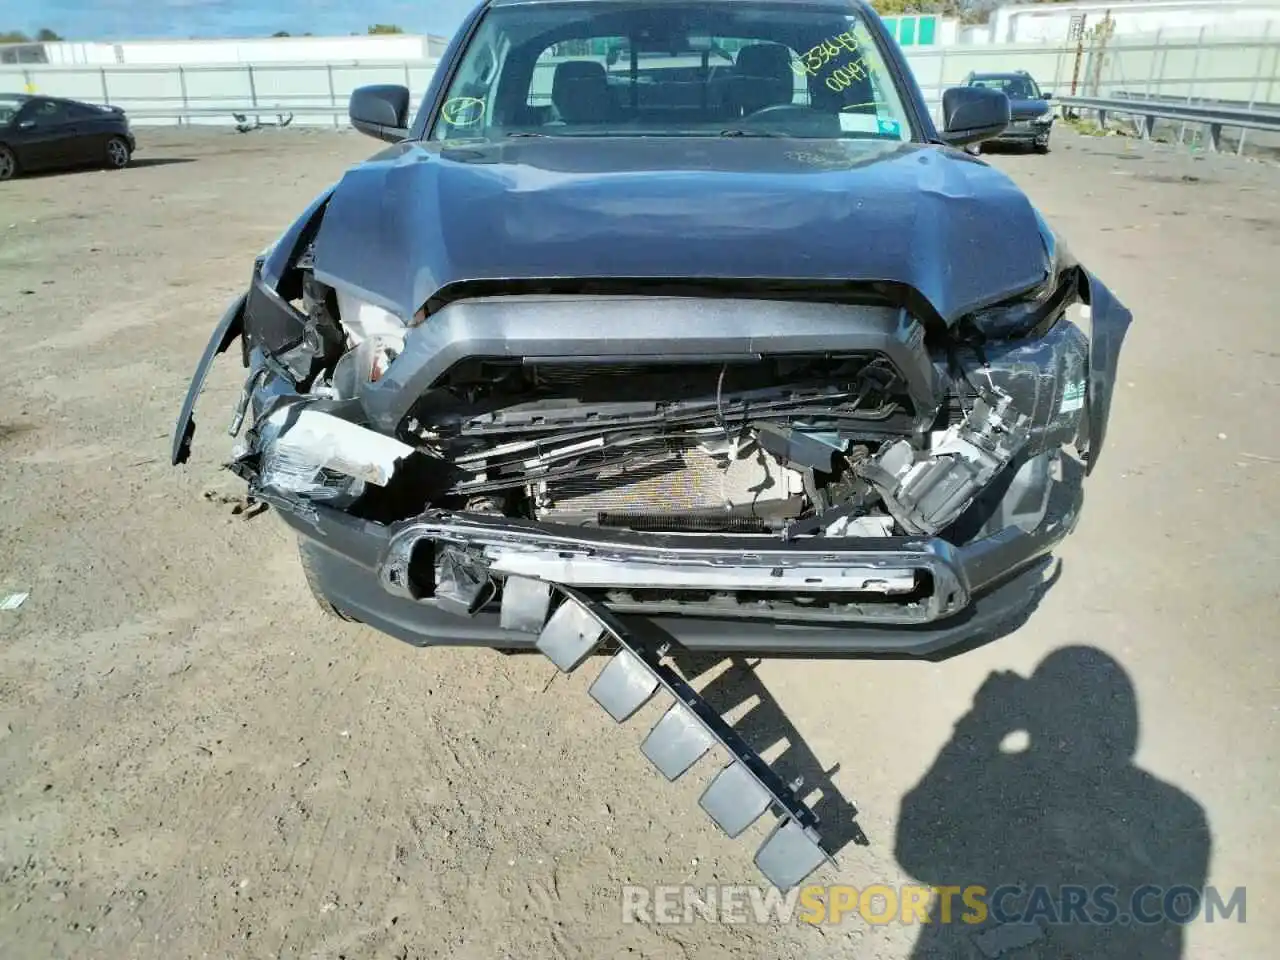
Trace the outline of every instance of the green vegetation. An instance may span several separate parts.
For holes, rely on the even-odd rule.
[[[56,42],[65,39],[54,31],[48,28],[41,28],[33,38],[22,31],[0,31],[0,43]]]
[[[1063,117],[1063,122],[1081,135],[1092,136],[1103,136],[1107,135],[1109,131],[1105,128],[1098,125],[1096,121],[1077,116]]]

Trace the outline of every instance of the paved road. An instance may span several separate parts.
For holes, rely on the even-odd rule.
[[[179,472],[166,467],[167,437],[192,364],[225,301],[247,280],[250,259],[318,190],[374,145],[353,135],[286,130],[244,135],[148,132],[135,169],[33,178],[0,186],[0,318],[7,372],[0,384],[0,594],[29,589],[30,600],[0,617],[0,953],[9,957],[809,957],[987,956],[969,929],[934,937],[903,925],[621,925],[623,883],[755,883],[750,844],[718,837],[695,804],[711,763],[673,787],[660,782],[636,748],[657,707],[619,729],[586,697],[587,671],[560,679],[543,659],[464,650],[416,651],[355,625],[333,625],[309,606],[292,544],[275,519],[238,513],[236,481],[217,467],[230,442],[219,435],[240,371],[226,363],[207,391],[194,463]],[[1182,956],[1231,959],[1270,955],[1277,935],[1277,680],[1280,447],[1275,298],[1280,261],[1280,170],[1229,158],[1195,159],[1165,147],[1063,136],[1050,156],[995,156],[1137,315],[1124,355],[1109,442],[1053,590],[1019,632],[946,663],[753,661],[697,666],[699,680],[769,757],[823,791],[825,822],[846,840],[853,806],[868,846],[848,845],[822,883],[1161,882],[1202,873],[1222,890],[1248,886],[1248,922],[1191,923]],[[1179,945],[1117,928],[1104,946],[1060,929],[1008,957],[1178,957]],[[1005,733],[1028,729],[1029,750],[1001,752]],[[999,670],[1032,679],[983,683]]]

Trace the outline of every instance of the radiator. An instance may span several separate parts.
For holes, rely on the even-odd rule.
[[[754,445],[737,459],[726,453],[713,453],[696,444],[662,440],[641,448],[639,455],[624,463],[605,466],[593,475],[547,482],[537,513],[540,519],[556,519],[559,515],[592,516],[602,513],[741,513],[753,516],[766,507],[770,516],[798,515],[803,488],[801,474],[783,467],[775,458]]]

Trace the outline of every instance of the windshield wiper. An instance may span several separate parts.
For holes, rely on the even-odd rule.
[[[505,135],[508,138],[548,138],[550,135],[544,133],[529,131],[517,131],[515,132],[510,132]]]
[[[719,136],[724,137],[760,137],[775,138],[784,137],[787,135],[774,132],[758,130],[727,129],[720,131]]]

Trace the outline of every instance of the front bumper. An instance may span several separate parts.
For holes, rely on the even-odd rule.
[[[356,518],[338,510],[265,496],[300,537],[319,591],[342,612],[415,646],[466,645],[533,650],[537,635],[502,628],[499,603],[484,604],[471,616],[458,613],[431,596],[416,600],[405,586],[405,566],[415,540],[481,549],[499,542],[518,543],[521,548],[498,563],[513,573],[580,589],[599,586],[599,571],[614,562],[620,571],[650,559],[652,569],[688,567],[725,579],[764,569],[804,576],[810,564],[849,577],[889,570],[925,570],[932,589],[909,604],[871,604],[850,613],[828,613],[822,622],[802,622],[803,607],[788,616],[745,606],[721,613],[710,604],[604,602],[618,616],[640,615],[688,649],[783,654],[892,654],[925,656],[998,634],[1033,608],[1042,593],[1047,555],[1075,527],[1082,501],[1082,467],[1064,460],[1061,479],[1052,480],[1042,520],[1029,531],[1013,525],[959,548],[937,538],[881,538],[825,540],[820,551],[770,541],[767,555],[759,540],[643,535],[628,541],[611,534],[586,541],[579,530],[571,538],[555,536],[557,528],[462,514],[424,516],[388,526]],[[559,559],[559,565],[540,567],[548,554]]]
[[[1014,121],[1003,131],[998,136],[987,142],[999,144],[1026,144],[1031,143],[1042,145],[1048,142],[1052,128],[1052,120],[1047,122],[1027,121]]]

